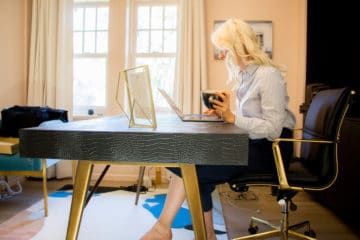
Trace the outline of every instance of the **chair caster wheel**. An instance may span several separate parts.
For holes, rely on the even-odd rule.
[[[307,236],[315,238],[316,236],[315,230],[314,232],[311,228],[309,231],[305,231],[304,234]]]
[[[248,232],[251,234],[255,234],[259,231],[258,226],[254,225],[252,227],[251,225],[248,229]]]

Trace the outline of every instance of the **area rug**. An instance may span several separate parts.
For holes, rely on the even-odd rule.
[[[105,239],[107,240],[118,239],[137,240],[154,224],[162,209],[166,195],[166,189],[158,189],[151,192],[149,191],[140,195],[138,205],[135,205],[135,193],[114,188],[107,189],[109,190],[94,194],[84,211],[78,237],[79,240]],[[49,211],[48,217],[44,218],[43,211],[43,201],[39,202],[0,225],[0,240],[62,240],[66,239],[67,225],[71,202],[72,189],[64,188],[49,195],[48,201]],[[176,217],[172,226],[173,236],[173,240],[194,240],[194,235],[191,225],[191,219],[187,203],[185,202]],[[214,203],[214,222],[218,240],[228,240],[218,193],[216,190],[213,195]]]

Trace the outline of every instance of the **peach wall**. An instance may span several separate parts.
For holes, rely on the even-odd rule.
[[[218,89],[224,89],[227,76],[227,72],[223,61],[213,59],[213,47],[210,40],[210,35],[213,29],[214,20],[225,20],[229,18],[239,18],[245,20],[271,20],[273,25],[273,58],[275,62],[286,65],[288,68],[286,78],[288,85],[288,90],[290,97],[290,108],[297,115],[298,127],[302,122],[302,116],[299,112],[299,106],[304,102],[304,97],[306,70],[306,15],[307,9],[306,0],[215,0],[206,0],[206,12],[208,48],[208,68],[209,88]]]
[[[298,126],[302,121],[298,110],[299,105],[303,103],[305,84],[306,28],[306,0],[205,0],[206,6],[208,61],[209,88],[224,89],[227,75],[225,67],[222,61],[214,61],[213,56],[213,49],[210,38],[214,20],[223,20],[229,18],[241,18],[245,20],[271,20],[273,24],[273,57],[276,62],[288,65],[288,73],[286,78],[291,99],[290,108],[297,114]],[[26,104],[26,96],[27,60],[29,37],[29,29],[31,6],[31,0],[0,0],[0,89],[0,108],[17,104]],[[113,34],[109,44],[110,50],[109,63],[109,96],[113,95],[116,84],[118,70],[124,65],[125,47],[125,34]],[[112,166],[107,176],[111,179],[123,180],[120,176],[126,176],[127,179],[136,180],[138,167]],[[120,29],[125,27],[125,0],[117,0],[111,3],[117,8],[123,13],[112,17],[110,27]],[[118,106],[112,104],[109,109],[109,115],[117,111]],[[93,173],[96,177],[101,171],[103,166],[98,165]],[[155,175],[153,169],[147,169],[151,176]]]
[[[0,109],[17,104],[23,106],[26,102],[26,77],[27,53],[26,49],[27,39],[27,27],[26,29],[27,9],[28,1],[20,0],[0,0],[0,30],[1,34],[0,41]]]
[[[299,106],[303,103],[305,86],[306,34],[306,0],[209,0],[205,0],[206,10],[208,49],[208,66],[209,88],[224,88],[227,74],[223,62],[213,60],[213,49],[210,38],[214,20],[223,20],[229,18],[241,18],[245,20],[271,20],[273,24],[273,58],[277,62],[288,66],[288,73],[286,77],[289,93],[291,98],[290,107],[297,116],[298,123],[302,123],[302,116],[298,113]],[[0,108],[16,104],[26,104],[27,53],[28,43],[29,19],[31,7],[31,1],[15,0],[0,0],[0,29],[1,33],[0,44],[1,51],[0,62],[0,80],[1,84],[0,93]],[[114,87],[116,83],[118,70],[124,65],[124,51],[125,43],[124,35],[114,34],[115,44],[110,43],[111,51],[109,63],[110,76],[109,88],[111,97],[114,93]],[[118,8],[123,9],[121,16],[113,16],[113,28],[125,27],[125,0],[118,0],[111,2]],[[111,105],[108,111],[109,115],[113,113],[119,108],[109,98]]]

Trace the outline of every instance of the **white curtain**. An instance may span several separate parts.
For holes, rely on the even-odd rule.
[[[31,35],[28,82],[27,105],[32,106],[46,106],[68,110],[70,120],[72,117],[72,46],[72,0],[33,0],[32,12]],[[56,174],[59,178],[71,176],[71,161],[61,161],[56,167]]]
[[[32,105],[47,106],[57,108],[62,108],[67,109],[71,114],[72,102],[72,0],[33,0],[32,19],[29,67],[28,82],[27,104]]]
[[[188,113],[200,113],[202,105],[200,95],[200,91],[207,88],[206,50],[205,7],[205,0],[180,0],[180,31],[178,53],[178,59],[176,73],[176,88],[175,95],[179,104],[182,108],[183,112]]]

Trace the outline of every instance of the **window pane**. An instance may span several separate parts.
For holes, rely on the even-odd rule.
[[[173,93],[175,80],[174,81],[177,44],[177,5],[177,1],[170,3],[167,1],[154,1],[155,5],[151,5],[152,1],[131,0],[137,2],[133,5],[136,7],[136,23],[133,30],[130,34],[134,34],[132,38],[136,37],[136,43],[134,55],[130,56],[130,59],[134,59],[135,61],[129,64],[133,66],[144,65],[144,64],[149,65],[155,103],[158,107],[162,108],[167,107],[167,103],[159,94],[157,90],[158,87],[163,88],[171,94]]]
[[[159,6],[156,6],[151,8],[151,28],[154,29],[162,29],[163,23],[163,7]]]
[[[96,8],[85,8],[85,30],[95,30],[96,18]]]
[[[98,8],[97,17],[97,30],[108,30],[108,22],[109,10],[110,9],[102,7],[104,8]]]
[[[75,8],[73,14],[73,30],[83,30],[83,8]]]
[[[160,87],[164,89],[169,93],[172,93],[173,91],[175,67],[175,57],[170,57],[168,58],[164,57],[158,58],[154,58],[148,57],[150,58],[136,58],[136,65],[143,65],[147,64],[149,67],[150,75],[152,86],[153,94],[155,105],[155,107],[167,107],[167,104],[163,98],[162,98],[157,90]]]
[[[154,53],[159,52],[163,52],[162,47],[163,40],[162,31],[151,31],[151,48],[150,52]]]
[[[137,13],[137,29],[149,29],[149,11],[150,11],[149,7],[139,7]]]
[[[82,36],[82,32],[74,32],[73,37],[73,49],[74,53],[78,54],[83,52],[82,48],[83,44],[82,40],[83,40]]]
[[[177,42],[176,35],[176,31],[164,31],[164,52],[169,53],[175,53],[177,48]]]
[[[177,8],[174,6],[167,6],[166,8],[165,6],[165,11],[164,28],[167,29],[175,29],[177,25]]]
[[[149,31],[138,31],[137,34],[137,39],[136,44],[137,42],[136,52],[139,53],[147,53],[149,50]]]
[[[87,53],[95,53],[95,32],[85,32],[84,35],[84,52]]]
[[[107,53],[108,49],[108,32],[106,31],[102,32],[98,32],[97,34],[97,38],[96,45],[97,53]]]
[[[73,87],[73,113],[76,115],[87,115],[87,109],[95,109],[97,116],[106,108],[106,93],[107,71],[107,56],[105,55],[108,51],[109,6],[104,4],[97,5],[92,3],[101,2],[109,2],[109,0],[74,0],[75,4],[73,16],[74,20],[73,25],[73,41],[74,57],[73,72],[74,76]],[[77,2],[82,2],[82,4],[76,5]],[[87,57],[91,53],[91,58]],[[91,4],[86,4],[88,2]]]
[[[105,106],[105,92],[106,62],[105,58],[79,58],[74,60],[74,95],[73,99],[74,103],[74,106]]]

